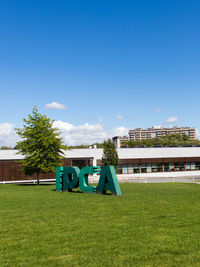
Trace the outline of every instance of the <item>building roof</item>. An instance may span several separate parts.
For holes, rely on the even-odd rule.
[[[118,154],[120,159],[127,159],[132,158],[136,159],[143,158],[175,158],[194,157],[200,157],[200,147],[164,147],[162,148],[123,148],[118,150]]]
[[[118,153],[120,159],[127,159],[152,158],[171,158],[192,157],[200,157],[200,147],[164,147],[162,148],[123,148],[117,149]],[[101,159],[103,154],[103,149],[74,149],[65,153],[67,158],[82,158],[86,157],[86,158],[90,157],[98,159]]]
[[[121,148],[116,150],[118,150],[118,154],[120,159],[137,159],[148,158],[146,159],[155,158],[173,158],[196,157],[200,157],[200,147],[165,147],[161,148]],[[66,150],[65,153],[66,158],[80,158],[78,159],[90,158],[101,159],[103,154],[103,149],[99,149],[95,148],[97,149],[78,149]],[[17,150],[0,150],[0,160],[16,160],[23,159],[23,156],[21,154],[17,154]]]

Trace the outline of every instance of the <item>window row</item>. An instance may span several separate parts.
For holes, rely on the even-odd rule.
[[[123,174],[142,173],[163,172],[183,171],[196,170],[200,170],[200,162],[184,162],[182,163],[165,163],[153,164],[155,163],[147,164],[138,164],[118,165],[118,169],[117,173],[119,174]]]

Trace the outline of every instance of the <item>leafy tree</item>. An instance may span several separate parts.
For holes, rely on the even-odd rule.
[[[114,143],[110,140],[112,139],[108,139],[107,141],[104,141],[103,146],[103,150],[102,163],[107,166],[110,165],[116,166],[115,167],[116,171],[117,169],[117,167],[119,160],[118,154]]]
[[[66,146],[67,149],[84,149],[89,147],[89,145],[79,145],[75,146]]]
[[[28,175],[32,175],[36,173],[37,177],[38,185],[40,181],[40,173],[47,173],[55,171],[56,166],[60,165],[63,153],[62,150],[63,147],[60,135],[57,128],[53,128],[53,121],[45,115],[41,115],[38,111],[37,107],[34,107],[33,110],[32,115],[30,114],[28,115],[28,119],[24,119],[24,124],[23,128],[17,128],[16,131],[20,137],[22,141],[17,142],[17,148],[21,154],[25,156],[23,161],[24,169],[24,173]]]
[[[135,147],[139,146],[144,145],[147,147],[151,147],[153,146],[160,145],[164,147],[171,145],[176,145],[180,146],[187,145],[200,145],[200,141],[198,140],[191,140],[188,135],[184,134],[183,135],[177,134],[167,134],[169,135],[162,136],[159,138],[143,139],[145,140],[133,141],[123,142],[123,144],[128,146],[129,147]]]
[[[7,146],[2,146],[0,149],[1,150],[12,150],[12,148]]]
[[[70,149],[74,149],[79,148],[77,149],[81,148],[80,149],[82,148],[85,149],[86,147],[86,149],[90,147],[94,147],[95,144],[96,146],[96,148],[103,148],[103,143],[92,143],[94,144],[86,145],[82,145],[70,146],[66,148]]]
[[[103,148],[104,147],[103,143],[96,143],[92,145],[96,145],[97,148]]]

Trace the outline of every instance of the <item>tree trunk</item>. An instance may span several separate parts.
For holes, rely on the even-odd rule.
[[[39,180],[40,173],[37,173],[37,183],[39,186],[40,182],[40,178]]]

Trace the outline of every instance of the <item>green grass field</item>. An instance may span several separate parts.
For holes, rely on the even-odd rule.
[[[0,185],[0,266],[132,266],[200,266],[200,185],[190,184],[171,183],[169,184],[121,184],[122,196],[118,197],[109,195],[98,195],[78,193],[61,193],[54,191],[55,186],[51,185],[34,186],[30,185]]]

